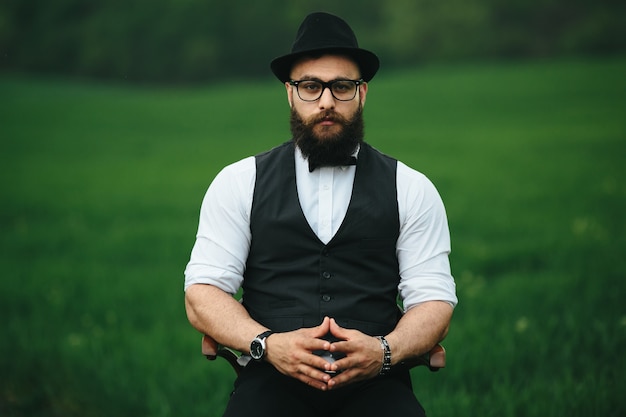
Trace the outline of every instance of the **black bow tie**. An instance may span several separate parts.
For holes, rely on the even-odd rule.
[[[357,158],[353,156],[349,156],[342,160],[333,161],[332,163],[322,163],[308,159],[309,168],[309,172],[312,172],[319,167],[329,166],[348,166],[357,164]]]

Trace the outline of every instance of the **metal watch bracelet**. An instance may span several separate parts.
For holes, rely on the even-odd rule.
[[[381,369],[378,375],[384,375],[388,373],[391,369],[391,350],[389,345],[386,339],[382,336],[377,336],[381,344],[381,347],[383,351],[383,361]]]

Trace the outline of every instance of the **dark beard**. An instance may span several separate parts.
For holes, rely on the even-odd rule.
[[[364,127],[362,106],[359,107],[350,121],[333,111],[324,111],[308,123],[304,122],[294,109],[292,109],[290,124],[294,142],[300,149],[304,157],[308,159],[310,164],[317,166],[333,166],[344,165],[345,160],[351,156],[363,141],[364,133]],[[343,128],[336,134],[320,139],[314,131],[315,125],[328,117]]]

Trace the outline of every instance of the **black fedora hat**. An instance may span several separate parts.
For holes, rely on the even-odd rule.
[[[308,15],[301,24],[291,49],[291,53],[274,59],[270,65],[273,72],[280,81],[285,82],[289,81],[292,66],[297,60],[305,56],[327,53],[335,53],[351,57],[360,66],[361,76],[366,82],[371,80],[379,69],[379,60],[375,53],[359,48],[355,34],[347,23],[339,17],[327,13],[317,12]]]

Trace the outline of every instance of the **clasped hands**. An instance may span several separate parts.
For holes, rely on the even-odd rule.
[[[379,374],[382,364],[382,349],[378,339],[355,330],[340,327],[333,318],[325,317],[323,321],[319,326],[300,329],[290,332],[272,334],[266,339],[267,351],[266,360],[272,364],[279,372],[297,379],[314,388],[324,391],[374,377]],[[340,353],[346,356],[332,363],[313,353],[315,351],[327,351],[331,353]],[[321,338],[331,333],[338,341],[332,343]]]

